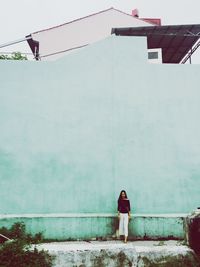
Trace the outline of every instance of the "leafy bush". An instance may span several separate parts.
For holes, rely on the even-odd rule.
[[[9,229],[5,227],[0,228],[0,234],[1,234],[9,238],[10,239],[19,240],[29,244],[33,243],[35,244],[40,243],[45,240],[44,239],[42,233],[38,233],[34,235],[33,235],[26,233],[26,228],[24,223],[22,222],[17,222],[19,223],[14,223]],[[1,243],[2,243],[1,239],[0,242]]]
[[[38,249],[33,247],[33,243],[35,244],[41,242],[43,239],[41,232],[35,235],[27,234],[24,223],[16,223],[9,229],[4,227],[0,228],[0,233],[13,240],[14,241],[7,241],[0,245],[0,267],[51,267],[53,258],[46,251],[42,250],[39,251]]]
[[[0,60],[28,60],[26,54],[25,56],[23,55],[19,52],[13,52],[11,56],[5,55],[0,55]]]

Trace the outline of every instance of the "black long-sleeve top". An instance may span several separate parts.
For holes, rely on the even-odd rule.
[[[130,211],[130,201],[127,199],[122,199],[118,200],[118,211],[121,213],[129,213]]]

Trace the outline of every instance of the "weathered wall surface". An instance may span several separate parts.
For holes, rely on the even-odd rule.
[[[9,227],[15,223],[21,222],[25,223],[27,232],[35,234],[42,231],[43,236],[48,239],[67,240],[79,240],[84,239],[99,240],[116,239],[118,236],[117,232],[118,224],[118,220],[115,214],[97,214],[93,213],[89,214],[84,213],[80,214],[65,214],[30,214],[8,215],[0,215],[0,227],[4,226]],[[152,239],[164,238],[169,239],[171,238],[184,239],[184,218],[179,216],[159,215],[155,216],[141,215],[134,215],[129,224],[129,238],[132,239]]]
[[[200,67],[196,65],[151,65],[146,63],[146,42],[145,38],[111,37],[55,62],[0,62],[1,83],[0,90],[0,184],[1,214],[54,213],[112,213],[116,211],[116,200],[121,189],[126,189],[132,205],[133,213],[162,214],[187,213],[199,206],[200,169],[200,123],[199,119],[200,109],[199,75]]]

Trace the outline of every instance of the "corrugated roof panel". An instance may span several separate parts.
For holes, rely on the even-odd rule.
[[[200,37],[200,24],[195,24],[193,25],[175,25],[159,26],[155,26],[124,28],[116,28],[111,31],[117,35],[140,36],[147,36],[147,43],[149,49],[154,48],[162,48],[163,63],[180,63],[181,61],[192,48],[195,43],[197,42]]]

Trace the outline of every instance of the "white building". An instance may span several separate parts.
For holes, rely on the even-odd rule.
[[[30,47],[33,53],[37,59],[46,60],[53,60],[58,58],[76,49],[81,48],[88,45],[98,41],[106,38],[111,34],[112,28],[125,27],[134,27],[145,26],[160,25],[160,19],[144,19],[138,18],[138,14],[137,10],[133,10],[132,14],[128,14],[114,8],[109,8],[109,9],[101,11],[97,13],[68,22],[57,26],[32,33],[27,37],[31,37],[28,41]]]

